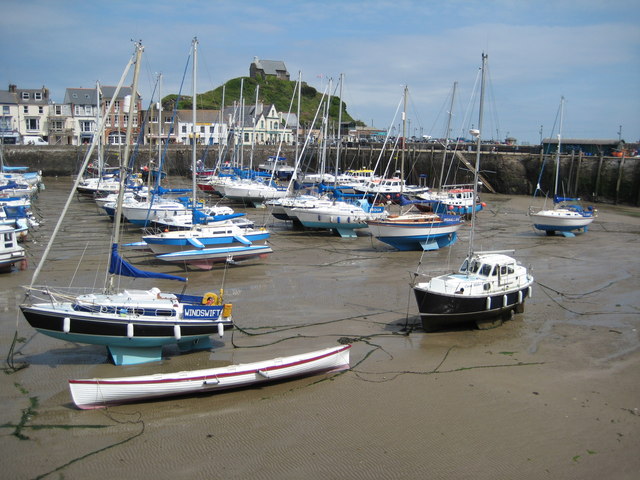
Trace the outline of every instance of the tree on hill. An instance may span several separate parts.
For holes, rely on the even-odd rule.
[[[278,111],[286,113],[290,109],[295,115],[297,108],[297,97],[294,98],[295,81],[290,81],[269,77],[263,80],[247,77],[239,77],[227,81],[224,86],[225,92],[225,106],[227,107],[240,100],[241,84],[245,105],[251,105],[255,98],[256,85],[259,85],[259,100],[265,104],[274,104]],[[303,125],[312,122],[323,94],[313,87],[302,81],[301,90],[301,107],[300,120]],[[221,109],[223,85],[213,90],[197,95],[197,109]],[[330,121],[337,122],[339,115],[340,103],[342,107],[342,122],[348,122],[354,121],[346,110],[346,103],[339,100],[337,96],[332,96],[329,111]],[[172,94],[162,98],[163,108],[172,109],[179,96]],[[192,96],[182,96],[178,102],[178,109],[192,109]],[[355,122],[364,125],[361,121]]]

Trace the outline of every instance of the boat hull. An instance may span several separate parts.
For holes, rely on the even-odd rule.
[[[480,295],[470,296],[429,291],[418,287],[414,287],[414,292],[424,331],[432,331],[449,327],[460,324],[471,323],[511,314],[512,311],[523,311],[525,299],[531,296],[531,282],[518,288],[488,295]]]
[[[399,250],[405,251],[412,250],[433,250],[445,247],[453,244],[457,239],[457,231],[461,225],[459,220],[450,223],[446,222],[428,225],[419,225],[408,223],[400,223],[382,220],[384,221],[369,221],[368,225],[371,232],[377,239]]]
[[[273,251],[269,245],[251,245],[249,246],[236,246],[212,248],[197,250],[184,250],[165,254],[157,255],[156,258],[167,262],[187,264],[203,270],[210,270],[217,263],[221,263],[230,260],[236,261],[265,256]]]
[[[345,370],[349,368],[349,350],[352,345],[345,345],[299,355],[225,367],[165,374],[107,379],[68,380],[73,402],[81,409],[89,409],[100,408],[112,405],[164,397],[209,392],[228,389],[298,377],[315,373]]]
[[[151,321],[137,322],[128,318],[98,318],[92,319],[86,316],[71,314],[67,311],[50,312],[36,306],[21,305],[21,310],[27,321],[34,329],[46,335],[63,340],[89,344],[141,347],[153,347],[176,343],[180,341],[189,341],[218,333],[218,323],[222,324],[225,330],[233,327],[231,321],[209,322],[209,321],[185,323],[169,318],[165,321]],[[180,325],[180,337],[176,338],[176,325]]]
[[[543,211],[530,215],[533,219],[535,228],[539,230],[550,232],[556,231],[563,232],[570,232],[576,230],[584,229],[586,231],[587,227],[593,222],[594,218],[593,216],[574,215],[568,216],[558,214],[553,211]]]

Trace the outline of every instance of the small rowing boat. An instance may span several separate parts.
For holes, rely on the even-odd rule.
[[[314,373],[342,371],[349,368],[349,350],[352,345],[339,346],[292,356],[276,358],[252,363],[232,365],[224,367],[173,373],[105,379],[87,379],[69,380],[69,385],[74,403],[81,409],[92,409],[105,407],[111,405],[147,400],[156,398],[207,392],[240,387],[307,375]]]

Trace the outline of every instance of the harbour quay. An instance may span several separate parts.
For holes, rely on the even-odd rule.
[[[640,157],[621,157],[601,155],[589,155],[573,152],[560,155],[560,178],[566,179],[561,187],[564,195],[576,196],[588,201],[615,204],[640,205]],[[553,155],[544,155],[541,146],[516,148],[506,151],[491,145],[483,145],[481,155],[483,192],[514,195],[532,195],[539,183],[544,191],[553,191],[554,164]],[[439,144],[417,143],[407,145],[404,161],[405,177],[408,183],[436,186],[444,166],[448,184],[472,184],[475,147],[470,147],[446,154]],[[43,176],[72,176],[77,174],[89,146],[57,145],[44,146],[26,145],[3,145],[6,165],[23,165],[42,172]],[[339,158],[339,170],[374,168],[378,174],[384,174],[384,165],[391,164],[385,176],[392,176],[401,169],[402,156],[388,145],[371,143],[340,146],[339,157],[336,145],[327,148],[326,158],[330,159],[326,170],[335,170],[335,158]],[[190,145],[168,145],[162,167],[170,175],[190,175],[192,153]],[[317,171],[322,153],[316,145],[307,149],[299,165],[301,171]],[[236,158],[263,160],[276,153],[274,145],[257,145],[252,153],[249,146]],[[218,145],[198,147],[197,158],[203,159],[206,168],[213,168],[219,157]],[[116,166],[124,150],[123,145],[109,145],[104,148],[107,165]],[[157,152],[141,147],[136,154],[136,168],[157,160]],[[293,163],[297,148],[293,145],[283,145],[279,153]]]

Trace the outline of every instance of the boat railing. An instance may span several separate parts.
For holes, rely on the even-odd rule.
[[[73,300],[79,295],[104,293],[103,291],[95,288],[85,287],[58,287],[52,288],[45,285],[24,286],[27,291],[27,295],[37,299],[58,301]]]

